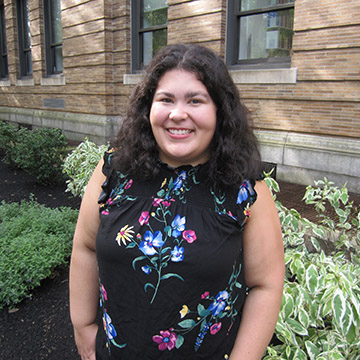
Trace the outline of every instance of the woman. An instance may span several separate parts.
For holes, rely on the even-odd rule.
[[[87,187],[82,203],[75,233],[70,272],[70,308],[77,347],[82,359],[247,359],[260,359],[273,334],[281,304],[284,269],[282,238],[277,212],[271,195],[264,181],[257,181],[259,158],[256,140],[249,126],[246,109],[240,102],[237,90],[222,60],[210,50],[200,46],[179,44],[162,49],[148,67],[143,82],[137,86],[131,99],[129,109],[113,148],[98,165]],[[103,326],[96,325],[99,294]]]

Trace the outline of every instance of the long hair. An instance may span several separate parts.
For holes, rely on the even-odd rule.
[[[227,186],[237,186],[246,178],[253,178],[257,176],[260,160],[260,156],[256,138],[251,129],[249,115],[247,110],[240,100],[238,91],[222,59],[211,50],[202,46],[187,44],[168,45],[159,51],[147,68],[142,82],[138,84],[130,98],[128,111],[113,146],[119,149],[114,155],[115,168],[148,179],[154,178],[159,172],[158,149],[150,124],[149,116],[154,94],[160,79],[167,71],[174,69],[186,70],[194,73],[207,89],[217,108],[217,117],[215,133],[210,145],[210,153],[208,178],[211,183],[220,187]]]

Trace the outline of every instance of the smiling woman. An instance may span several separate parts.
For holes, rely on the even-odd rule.
[[[150,112],[150,122],[153,134],[158,145],[160,159],[169,165],[174,167],[189,164],[194,166],[206,162],[210,156],[210,144],[214,134],[216,126],[216,107],[207,90],[203,83],[199,80],[195,74],[187,71],[174,69],[167,72],[162,76],[156,89]]]
[[[237,90],[222,60],[210,50],[199,46],[181,44],[166,47],[158,53],[147,69],[143,82],[139,84],[130,100],[129,111],[112,149],[106,153],[93,174],[84,195],[74,239],[70,276],[70,307],[76,342],[82,359],[174,359],[238,359],[259,360],[273,334],[281,302],[284,264],[281,234],[276,208],[268,188],[258,175],[259,154],[256,141],[250,127],[245,107],[241,104]],[[95,323],[99,290],[105,328]]]

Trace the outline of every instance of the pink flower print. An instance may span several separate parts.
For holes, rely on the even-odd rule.
[[[111,206],[112,204],[113,206],[113,201],[110,197],[106,202],[106,204]]]
[[[170,207],[171,203],[170,201],[163,201],[162,204],[166,207]]]
[[[141,226],[148,224],[150,216],[148,211],[143,211],[145,212],[142,212],[140,217],[139,220],[138,220]]]
[[[159,350],[163,351],[167,349],[171,350],[175,347],[176,339],[177,341],[177,336],[174,332],[167,330],[165,331],[160,331],[161,335],[157,335],[153,336],[153,341],[160,345],[158,345]]]
[[[182,235],[183,235],[183,239],[187,241],[189,243],[193,243],[197,238],[195,232],[192,230],[187,230],[185,231],[184,231]]]
[[[104,210],[100,213],[103,215],[109,215],[109,210],[107,209],[105,210]]]
[[[218,332],[220,331],[222,324],[223,323],[219,322],[214,324],[210,327],[210,332],[213,336],[214,335]]]
[[[201,296],[201,299],[205,299],[208,298],[209,294],[210,295],[209,291],[205,291]]]
[[[131,178],[127,183],[124,188],[127,189],[128,189],[132,186],[133,182],[133,181]]]
[[[108,297],[107,299],[107,294],[106,290],[102,284],[101,285],[101,290],[104,300],[107,301]]]
[[[163,199],[159,198],[154,198],[153,205],[153,206],[157,207],[159,206],[162,201],[163,203]]]

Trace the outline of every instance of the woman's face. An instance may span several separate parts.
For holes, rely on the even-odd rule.
[[[150,121],[153,134],[157,143],[161,160],[171,166],[176,167],[183,165],[196,165],[204,163],[209,159],[210,153],[210,143],[214,135],[216,124],[216,107],[205,86],[196,76],[194,73],[183,70],[175,69],[166,72],[160,79],[156,90],[154,96],[150,112]]]

